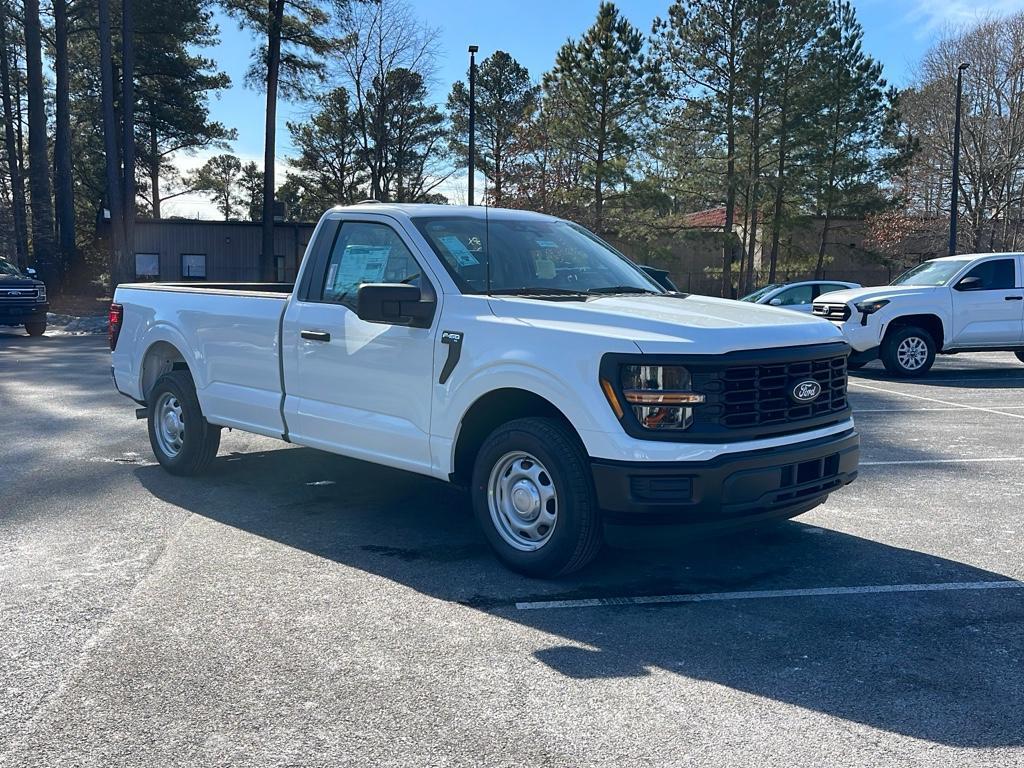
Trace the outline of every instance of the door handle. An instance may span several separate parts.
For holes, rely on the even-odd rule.
[[[1024,296],[1006,296],[1005,295],[1004,300],[1009,301],[1019,301],[1024,300]]]
[[[329,342],[331,338],[330,333],[321,331],[303,330],[300,333],[301,338],[314,341]]]

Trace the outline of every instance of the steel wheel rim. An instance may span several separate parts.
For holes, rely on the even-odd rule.
[[[514,451],[505,454],[494,464],[488,482],[488,506],[493,525],[503,540],[517,550],[528,552],[538,550],[549,541],[556,526],[558,517],[558,504],[557,493],[551,475],[546,468],[534,455],[521,451]]]
[[[174,394],[166,392],[159,397],[154,410],[155,417],[154,424],[154,430],[157,442],[161,450],[167,457],[174,458],[179,454],[184,446],[185,434],[185,425],[180,402]]]
[[[928,350],[927,345],[923,339],[919,337],[911,336],[901,341],[897,349],[897,358],[901,366],[907,370],[916,370],[922,367],[927,359],[928,355]]]

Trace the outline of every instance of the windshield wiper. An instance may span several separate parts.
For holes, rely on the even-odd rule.
[[[642,294],[661,295],[661,292],[650,289],[637,286],[622,285],[618,286],[608,286],[592,288],[588,289],[587,294]]]

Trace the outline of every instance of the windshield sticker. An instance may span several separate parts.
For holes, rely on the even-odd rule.
[[[456,260],[458,266],[463,267],[478,265],[480,262],[466,247],[456,235],[445,235],[438,238],[440,241]]]
[[[558,247],[557,243],[553,241],[544,239],[539,239],[535,241],[537,246],[541,248],[549,249]]]

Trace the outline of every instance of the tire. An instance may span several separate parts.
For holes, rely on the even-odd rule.
[[[505,565],[516,572],[533,577],[550,577],[564,575],[583,568],[597,556],[603,543],[602,521],[596,503],[589,462],[575,434],[556,419],[531,417],[511,421],[498,428],[486,439],[475,459],[471,492],[474,512],[492,549]],[[512,503],[513,492],[521,502]]]
[[[1024,350],[1019,350],[1014,353],[1018,360],[1024,363]]]
[[[934,362],[936,353],[936,343],[927,331],[915,326],[906,326],[892,331],[883,342],[880,357],[887,371],[893,375],[908,378],[922,377],[930,370]]]
[[[41,336],[45,333],[47,326],[47,322],[43,322],[25,323],[25,329],[28,335],[35,337]]]
[[[163,375],[156,381],[148,396],[148,431],[152,450],[161,466],[172,474],[186,476],[197,475],[206,470],[216,456],[220,444],[221,428],[208,423],[204,417],[196,394],[193,380],[187,371],[176,370]]]

